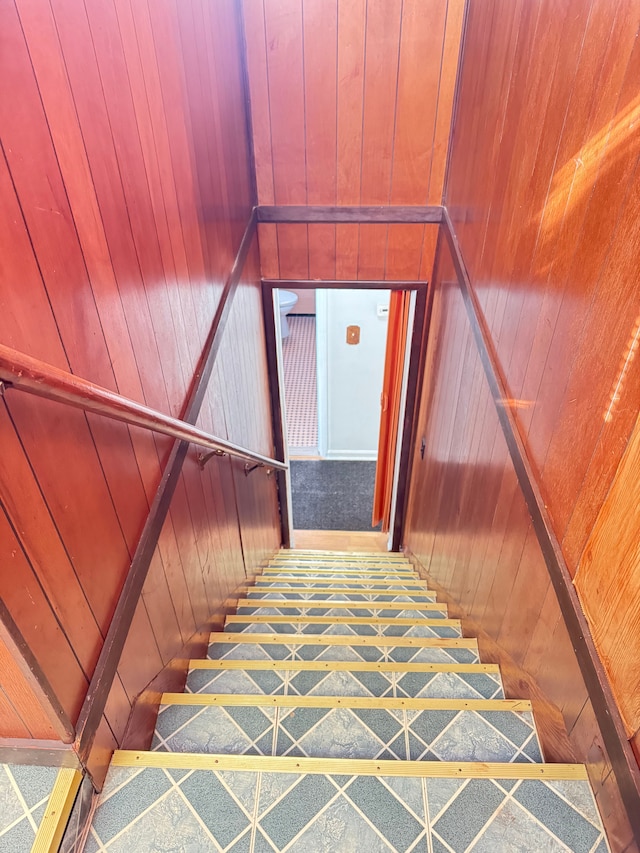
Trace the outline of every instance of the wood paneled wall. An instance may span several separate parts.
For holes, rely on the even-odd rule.
[[[260,204],[417,205],[441,203],[464,6],[463,0],[243,0],[258,196]],[[280,225],[261,225],[259,232],[263,276],[270,278],[425,279],[431,274],[436,229],[413,225]]]
[[[576,577],[576,587],[588,618],[593,635],[614,690],[627,731],[635,746],[640,761],[640,476],[640,423],[639,419],[582,556]]]
[[[235,0],[156,0],[6,0],[0,11],[0,341],[172,415],[180,415],[254,201],[243,82],[241,18]],[[0,594],[32,649],[71,721],[75,722],[172,443],[167,439],[10,390],[0,403]],[[240,464],[214,459],[202,474],[191,448],[148,578],[106,715],[111,729],[102,731],[103,745],[120,739],[133,698],[219,607],[238,582],[279,542],[274,485],[258,471],[246,479]],[[239,286],[199,425],[265,452],[272,452],[257,250],[254,244]],[[30,735],[50,738],[50,732],[33,726]]]
[[[480,629],[482,659],[499,661],[504,667],[507,689],[514,698],[529,695],[533,701],[546,760],[586,762],[613,851],[630,850],[633,838],[594,712],[505,441],[448,251],[443,246],[434,278],[436,287],[416,443],[413,460],[405,543],[442,590],[456,604],[466,632],[473,636]],[[422,460],[419,449],[424,436],[426,449]]]
[[[275,480],[259,469],[246,476],[243,461],[213,457],[202,471],[198,463],[199,448],[190,448],[165,522],[107,704],[99,740],[112,748],[122,743],[126,731],[130,747],[147,748],[152,728],[127,733],[127,723],[135,699],[165,667],[164,688],[182,690],[188,656],[200,656],[210,626],[220,628],[233,593],[246,581],[248,576],[281,545]],[[245,273],[237,289],[197,426],[264,454],[273,455],[269,390],[266,368],[257,241],[245,265]],[[90,768],[99,781],[104,768],[99,742],[90,759]],[[142,700],[148,704],[159,698],[153,693]]]
[[[640,238],[638,162],[640,147],[637,120],[640,113],[640,2],[629,0],[611,6],[606,0],[527,3],[496,0],[488,4],[471,1],[446,200],[476,293],[480,300],[531,458],[537,469],[557,535],[573,573],[635,424],[640,396],[640,362],[633,358],[639,330],[637,247]]]
[[[638,595],[632,547],[625,551],[623,537],[637,537],[630,491],[615,487],[629,474],[624,465],[614,480],[637,419],[640,396],[640,364],[635,356],[638,336],[638,162],[640,143],[637,127],[640,92],[640,3],[630,0],[612,6],[604,0],[469,1],[445,202],[509,393],[504,403],[512,409],[571,574],[583,563],[576,580],[604,660],[621,680],[636,665],[631,642],[624,647],[620,628],[637,628]],[[484,378],[451,265],[445,253],[437,276],[442,288],[434,305],[433,333],[427,356],[419,435],[428,438],[424,463],[416,453],[407,543],[461,607],[537,682],[563,714],[577,760],[586,760],[614,850],[637,850],[621,806],[618,789],[513,470]],[[612,518],[625,518],[632,528],[612,534]],[[634,713],[621,702],[632,735]],[[608,660],[615,648],[619,660]]]

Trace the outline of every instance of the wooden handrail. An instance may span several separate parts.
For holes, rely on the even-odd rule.
[[[227,454],[257,465],[286,471],[288,466],[284,463],[213,436],[185,422],[162,413],[11,348],[0,344],[0,380],[5,389],[12,388],[78,408],[122,422],[156,432],[209,449],[215,453]]]

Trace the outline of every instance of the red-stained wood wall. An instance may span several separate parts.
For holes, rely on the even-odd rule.
[[[633,0],[612,5],[605,1],[469,1],[445,200],[508,393],[504,404],[511,407],[571,574],[587,556],[589,565],[577,573],[578,590],[593,620],[594,636],[608,666],[612,647],[617,648],[618,690],[630,691],[638,681],[623,676],[633,664],[615,640],[621,625],[633,626],[638,607],[633,552],[612,548],[607,560],[600,548],[593,563],[587,546],[601,543],[604,529],[612,546],[621,539],[607,522],[616,515],[610,505],[591,536],[637,420],[640,396],[640,365],[634,356],[638,334],[638,193],[640,44],[640,4]],[[406,544],[459,606],[536,684],[562,713],[575,759],[587,762],[613,850],[636,850],[618,788],[501,432],[446,248],[435,280],[438,284],[423,388],[418,439],[426,437],[425,461],[415,452]],[[635,508],[617,506],[618,517],[628,518]],[[617,571],[628,572],[614,584]],[[614,619],[611,606],[622,608]]]
[[[441,203],[464,8],[464,0],[243,0],[258,198],[264,205],[421,205]],[[259,226],[262,272],[265,277],[292,279],[426,279],[431,274],[436,228],[419,225],[284,224]]]
[[[241,16],[234,0],[156,0],[17,0],[0,4],[0,341],[10,346],[177,417],[181,415],[205,341],[254,203],[243,69]],[[169,439],[9,390],[0,405],[0,593],[71,722],[75,723],[172,443]],[[105,715],[102,743],[120,743],[132,701],[260,562],[279,545],[275,484],[259,471],[246,478],[240,463],[214,459],[202,473],[191,448],[148,576]],[[255,239],[237,290],[199,422],[202,427],[271,456],[273,450],[259,281],[258,249]],[[34,714],[21,733],[48,739],[52,732]],[[17,732],[0,716],[0,736]]]

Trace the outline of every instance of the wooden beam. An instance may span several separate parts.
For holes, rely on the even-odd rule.
[[[559,543],[557,538],[509,401],[509,395],[490,333],[469,277],[458,240],[447,210],[445,210],[443,226],[472,330],[500,423],[516,473],[563,617],[583,676],[631,825],[636,835],[640,838],[640,770],[631,747],[604,669],[599,658]]]
[[[176,441],[173,446],[124,584],[78,719],[76,730],[76,748],[82,762],[87,761],[109,694],[162,527],[165,521],[189,445],[187,441]],[[256,212],[253,208],[216,312],[186,403],[183,420],[194,425],[198,417],[233,300],[251,244],[256,234]]]
[[[291,279],[262,279],[263,289],[270,291],[275,288],[280,289],[312,290],[319,289],[352,289],[375,290],[393,290],[424,291],[428,285],[428,281],[406,280],[343,280],[305,279],[301,280]]]
[[[439,206],[334,206],[308,205],[259,205],[257,209],[258,222],[271,223],[357,223],[361,224],[372,223],[423,223],[440,224],[443,216],[443,208]]]

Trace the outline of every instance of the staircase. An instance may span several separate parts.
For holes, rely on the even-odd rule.
[[[602,853],[609,850],[583,766],[544,763],[529,701],[505,698],[498,666],[480,663],[476,639],[463,638],[459,621],[451,619],[402,555],[282,550],[258,578],[220,633],[212,634],[207,659],[192,661],[184,694],[164,694],[150,752],[115,752],[84,853],[156,852],[163,851],[246,853],[357,851],[423,851],[429,853],[514,851]]]

